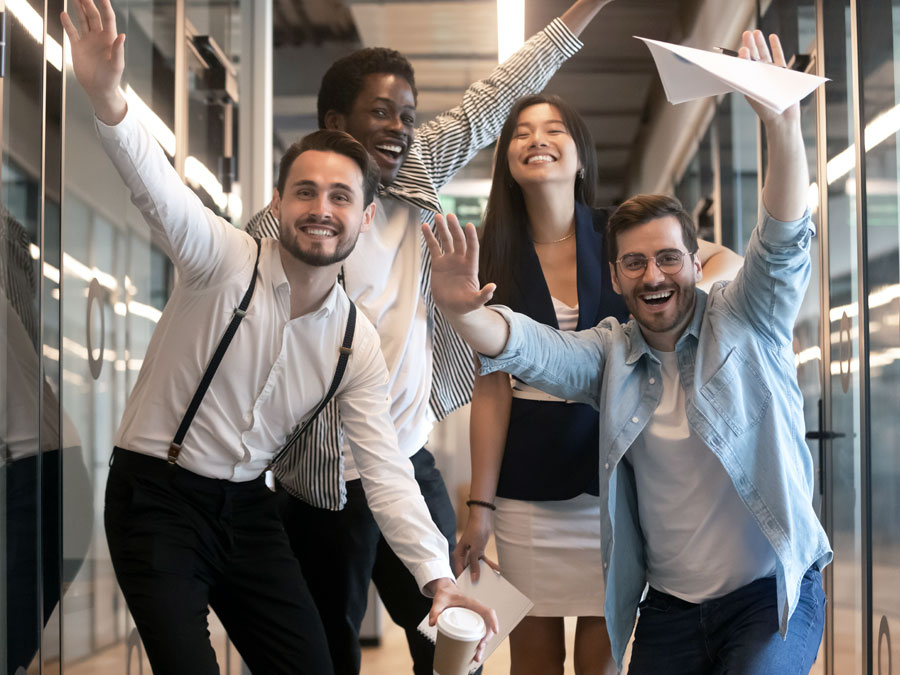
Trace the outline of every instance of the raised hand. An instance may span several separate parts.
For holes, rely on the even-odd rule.
[[[128,108],[119,88],[125,63],[124,56],[125,35],[117,33],[115,16],[109,0],[98,0],[99,9],[93,0],[73,0],[76,7],[81,30],[77,30],[67,12],[61,12],[61,22],[71,44],[73,68],[77,79],[91,100],[97,117],[106,124],[115,125],[123,119]]]
[[[809,178],[806,153],[800,123],[800,110],[798,102],[778,114],[748,98],[750,104],[765,127],[768,163],[762,195],[763,203],[771,216],[782,221],[798,220],[807,209]],[[775,34],[770,35],[771,53],[761,30],[743,32],[742,45],[739,52],[741,58],[756,60],[786,68],[786,61],[779,38]]]
[[[780,40],[776,34],[770,34],[769,39],[771,51],[762,31],[757,29],[753,31],[745,31],[742,35],[742,46],[739,51],[740,58],[771,64],[780,67],[786,68],[787,64]],[[752,99],[748,98],[748,102],[763,122],[767,124],[775,121],[779,118],[783,118],[787,121],[792,122],[799,120],[799,103],[795,103],[779,115]]]
[[[481,289],[478,278],[478,266],[479,246],[475,227],[470,223],[462,229],[455,215],[449,213],[446,219],[438,213],[435,218],[434,233],[427,225],[423,225],[423,233],[432,258],[432,292],[437,307],[445,314],[465,315],[484,306],[491,298],[495,289],[495,284],[488,284]]]

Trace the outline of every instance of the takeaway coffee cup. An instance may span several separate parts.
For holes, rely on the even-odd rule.
[[[452,607],[442,611],[437,620],[437,635],[433,668],[434,675],[467,675],[478,644],[485,634],[486,630],[484,621],[480,615],[473,611],[465,608]]]

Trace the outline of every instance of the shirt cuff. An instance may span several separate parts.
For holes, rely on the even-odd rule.
[[[757,229],[760,240],[767,246],[778,248],[805,245],[816,232],[815,227],[811,220],[811,214],[808,208],[800,219],[793,221],[781,221],[773,217],[767,210],[760,199],[759,214],[759,224]]]
[[[561,18],[555,18],[543,31],[554,45],[558,48],[565,58],[569,58],[579,51],[583,47],[583,43],[571,31]]]
[[[513,360],[519,354],[521,331],[514,311],[503,305],[492,305],[487,308],[499,313],[509,326],[509,335],[506,345],[501,353],[494,357],[489,357],[478,352],[477,356],[481,364],[479,374],[483,376],[501,370]]]
[[[426,584],[437,579],[444,578],[455,579],[449,564],[448,560],[438,559],[421,563],[415,569],[414,576],[421,592],[429,597],[425,590]]]

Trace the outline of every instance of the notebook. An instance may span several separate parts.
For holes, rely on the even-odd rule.
[[[480,579],[473,583],[470,574],[470,567],[466,568],[457,580],[458,589],[466,595],[477,600],[496,611],[500,631],[488,641],[482,659],[482,663],[473,666],[469,672],[477,670],[497,648],[514,628],[527,614],[533,606],[532,602],[497,572],[482,562]],[[437,627],[428,625],[428,615],[418,625],[418,631],[434,643],[436,639]]]

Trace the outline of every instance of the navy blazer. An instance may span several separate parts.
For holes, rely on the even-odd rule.
[[[584,493],[599,495],[599,414],[587,404],[538,401],[513,398],[506,444],[497,489],[497,497],[539,501],[569,499]],[[623,299],[613,290],[604,242],[605,229],[609,210],[592,208],[576,203],[575,216],[578,310],[577,331],[591,328],[608,316],[613,316],[624,322],[629,316]],[[516,295],[510,302],[511,308],[547,325],[559,328],[549,290],[534,245],[528,240],[521,263],[515,274]]]

